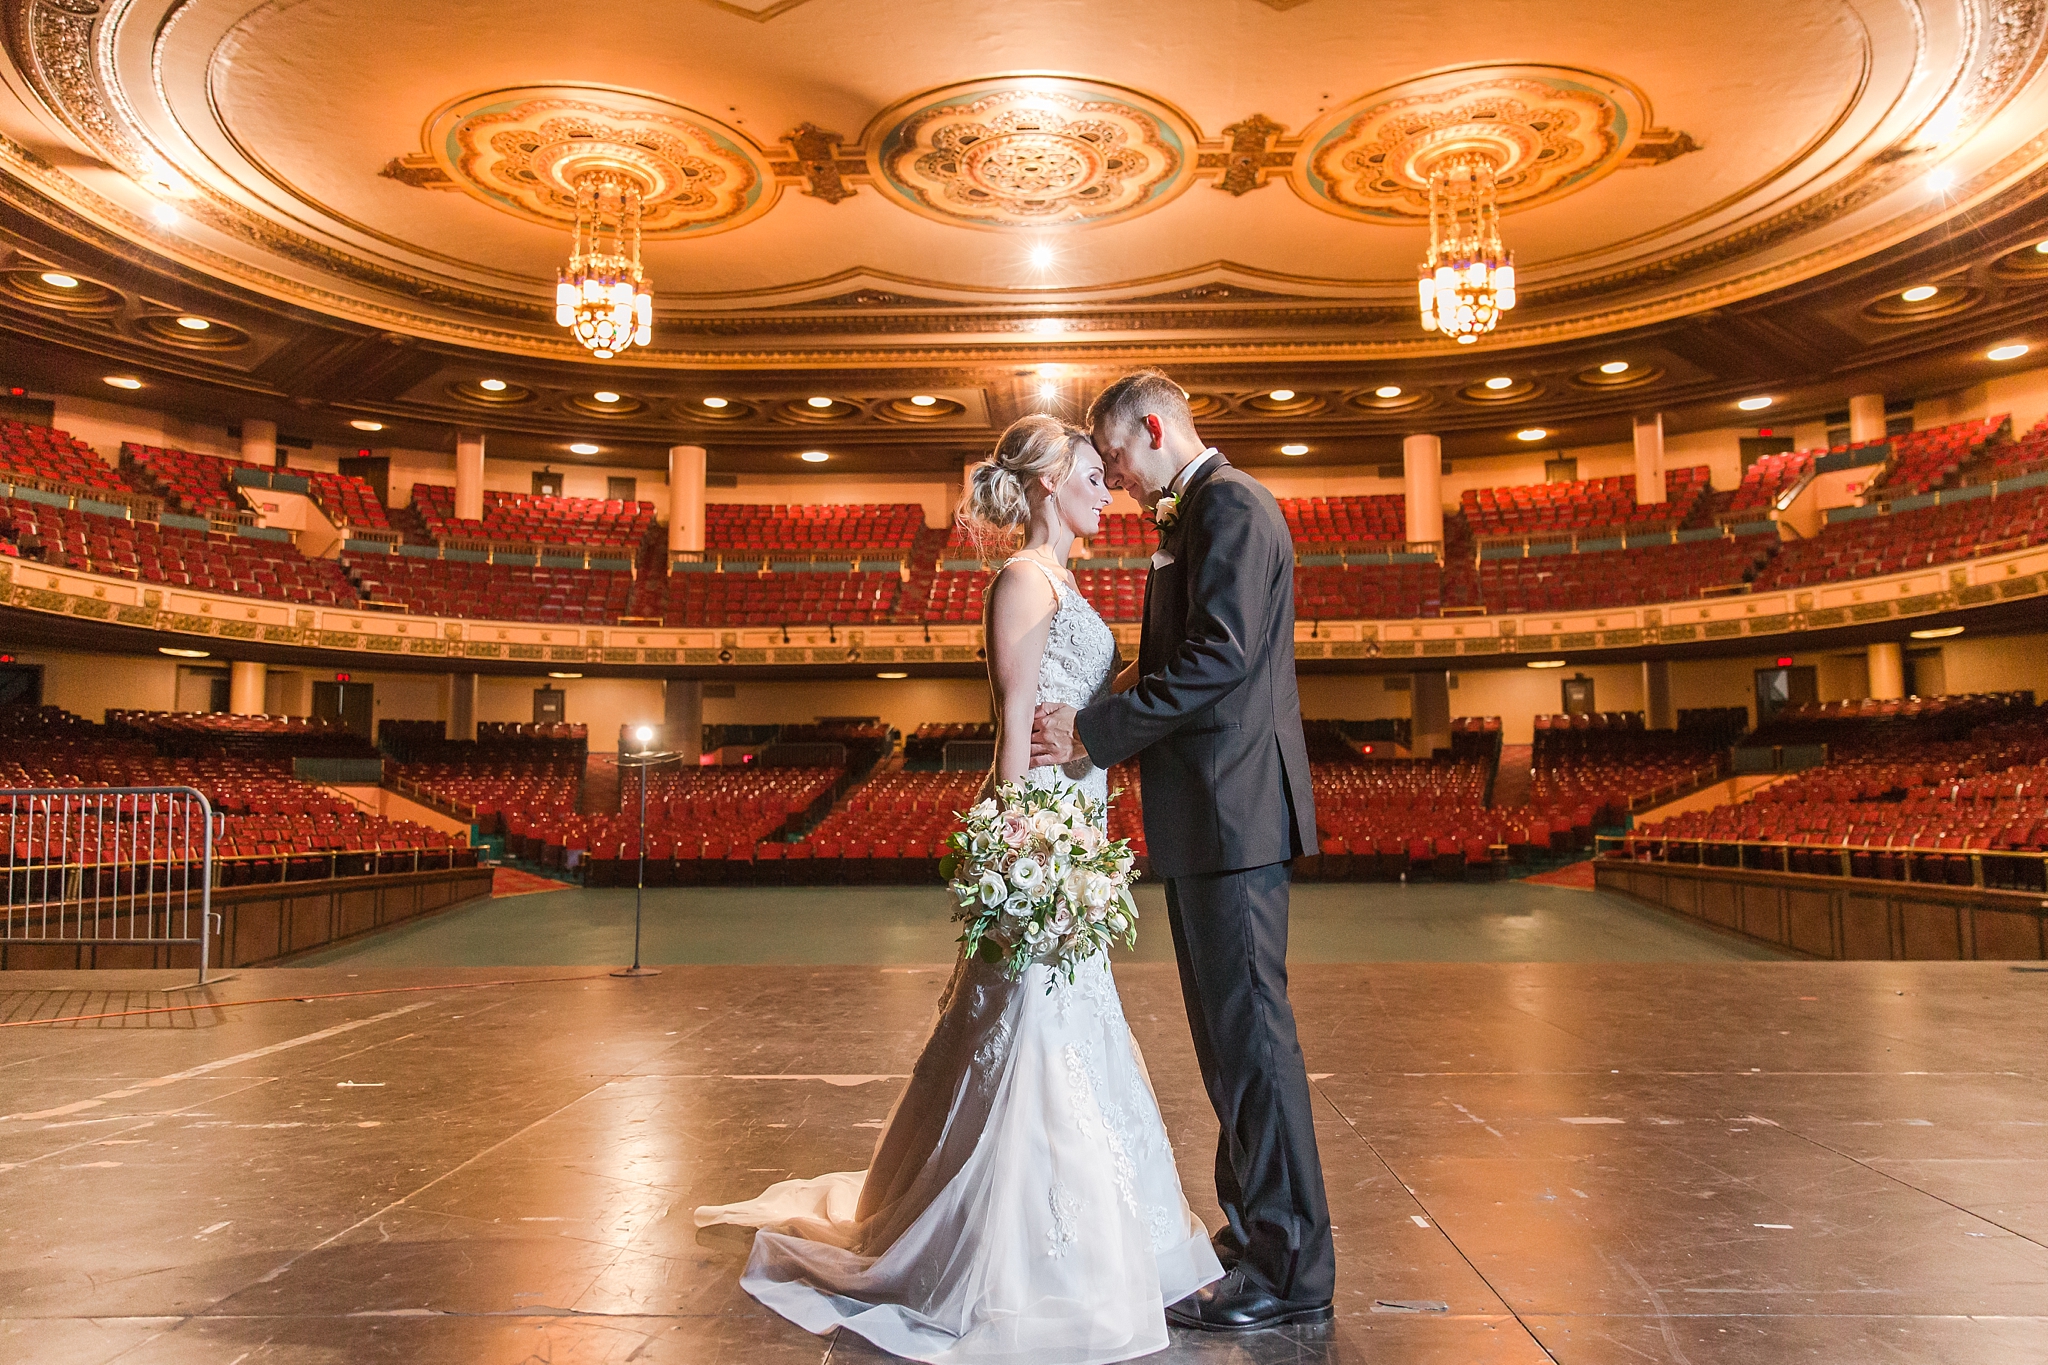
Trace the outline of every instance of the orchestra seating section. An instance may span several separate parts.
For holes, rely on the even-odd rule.
[[[620,570],[534,567],[505,564],[423,559],[397,554],[347,552],[340,557],[357,591],[366,602],[403,606],[409,613],[436,616],[493,618],[548,623],[601,624],[629,614],[635,582],[632,572]]]
[[[712,502],[705,507],[705,550],[729,555],[757,552],[765,556],[777,553],[855,557],[864,553],[908,555],[916,546],[925,528],[923,506],[916,504],[825,504],[771,505]]]
[[[1774,560],[1759,573],[1754,584],[1761,591],[1871,577],[1969,558],[1979,554],[2048,542],[2048,486],[1973,498],[1933,506],[1832,522],[1818,537],[1786,543]]]
[[[1754,579],[1780,545],[1775,536],[1751,535],[1648,547],[1479,561],[1479,599],[1491,613],[1506,614],[1640,605],[1644,603],[1696,598],[1716,590],[1739,590]]]
[[[475,851],[442,831],[371,814],[332,791],[293,777],[290,758],[332,731],[324,725],[290,718],[202,716],[179,713],[112,712],[105,728],[44,709],[0,712],[0,787],[193,787],[207,798],[215,813],[216,885],[239,885],[475,866]],[[116,840],[111,828],[96,830],[88,819],[77,847],[47,842],[32,849],[25,829],[15,834],[22,859],[46,856],[73,862],[88,860]],[[122,834],[119,846],[129,851],[133,835]]]
[[[0,419],[0,473],[53,482],[89,492],[129,493],[133,491],[117,470],[100,457],[85,443],[59,429]]]
[[[1825,742],[1828,761],[1763,789],[1752,799],[1639,826],[1624,840],[1617,857],[1798,873],[2043,891],[2042,859],[2024,856],[2048,849],[2048,713],[2026,692],[1835,704],[1791,711],[1758,732],[1756,743]]]
[[[1376,544],[1406,543],[1405,498],[1404,494],[1280,499],[1280,506],[1298,550]]]
[[[1806,479],[1823,450],[1806,450],[1760,456],[1746,471],[1729,504],[1729,511],[1765,510],[1775,508],[1780,497]]]
[[[655,508],[651,502],[542,496],[485,490],[482,521],[456,518],[453,486],[415,483],[411,502],[435,540],[464,538],[508,545],[619,547],[637,553],[655,531]]]
[[[646,884],[657,886],[756,880],[751,874],[763,848],[785,849],[774,837],[821,815],[848,779],[844,768],[733,766],[657,772],[647,782]],[[619,812],[564,817],[558,812],[505,816],[508,851],[542,864],[582,872],[587,885],[636,885],[639,873],[639,783],[623,782]]]
[[[145,740],[157,753],[170,757],[225,757],[290,761],[294,758],[376,758],[376,748],[338,722],[302,717],[110,709],[105,714],[105,733],[112,738]]]
[[[233,535],[225,536],[14,499],[0,500],[0,510],[13,525],[18,542],[40,541],[44,563],[160,584],[314,605],[355,606],[358,596],[336,560],[306,558],[289,542]]]
[[[1588,480],[1467,490],[1461,496],[1459,508],[1477,537],[1496,537],[1570,534],[1597,529],[1688,525],[1701,509],[1710,490],[1710,470],[1706,465],[1666,471],[1664,502],[1637,506],[1634,474]]]
[[[946,744],[957,742],[976,744],[991,744],[996,738],[994,723],[925,723],[903,741],[906,761],[917,763],[933,763],[944,761]]]
[[[382,720],[377,727],[377,749],[400,765],[434,762],[454,763],[568,765],[580,774],[588,755],[588,726],[578,723],[478,722],[476,740],[449,739],[446,734],[447,723],[439,720]]]
[[[1946,487],[1959,470],[1981,457],[1987,444],[2010,427],[2010,416],[2001,415],[1979,421],[1954,424],[1921,430],[1891,438],[1892,455],[1884,471],[1872,486],[1888,494],[1915,494]]]
[[[1632,812],[1652,803],[1670,800],[1724,776],[1727,770],[1725,717],[1716,712],[1702,724],[1665,731],[1646,731],[1642,712],[1535,716],[1529,806],[1553,817],[1571,814],[1575,831],[1626,824]],[[1591,844],[1590,837],[1575,833],[1580,848]]]
[[[1346,762],[1310,762],[1320,844],[1318,855],[1296,868],[1303,880],[1406,880],[1412,873],[1459,879],[1492,878],[1495,846],[1521,851],[1526,860],[1528,836],[1521,824],[1485,806],[1488,772],[1484,763],[1446,759],[1413,760],[1356,759]],[[1550,832],[1545,828],[1542,841],[1547,849]]]
[[[1142,622],[1148,569],[1076,569],[1074,575],[1078,590],[1104,620],[1113,624]]]
[[[926,882],[936,880],[946,835],[960,824],[955,814],[971,807],[987,775],[980,772],[917,772],[901,770],[882,773],[856,789],[803,839],[784,846],[764,845],[771,866],[762,869],[767,879],[797,883],[878,882]]]

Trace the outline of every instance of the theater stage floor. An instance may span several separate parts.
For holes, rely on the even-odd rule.
[[[819,1341],[760,1311],[735,1285],[744,1250],[728,1234],[700,1237],[689,1214],[790,1175],[861,1166],[921,1040],[945,970],[897,966],[683,966],[637,981],[576,969],[390,969],[365,967],[251,970],[210,990],[213,1002],[376,992],[0,1031],[0,1358],[12,1362],[733,1362],[737,1365],[876,1359],[859,1341]],[[1173,1361],[1742,1365],[1796,1361],[1984,1365],[2048,1359],[2048,1094],[2042,1083],[2048,974],[1993,964],[1300,964],[1294,980],[1338,1235],[1341,1316],[1333,1328],[1231,1341],[1176,1334]],[[1118,970],[1196,1206],[1213,1214],[1202,1174],[1214,1128],[1197,1083],[1171,968],[1138,962]],[[19,974],[0,980],[0,1021],[147,1008],[188,998],[145,993],[141,974]],[[1375,1301],[1435,1299],[1445,1314],[1375,1312]]]
[[[1294,962],[1442,961],[1712,961],[1777,959],[1780,952],[1636,903],[1619,894],[1510,881],[1483,885],[1420,883],[1300,884],[1293,889],[1289,953]],[[957,929],[950,921],[952,899],[939,887],[848,886],[844,887],[651,889],[646,894],[643,960],[652,963],[927,963],[951,958]],[[630,961],[634,891],[565,889],[471,903],[442,915],[299,958],[299,966],[497,966]],[[1141,884],[1139,961],[1171,961],[1161,887]]]

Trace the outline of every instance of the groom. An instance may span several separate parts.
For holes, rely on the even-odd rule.
[[[1127,490],[1153,511],[1163,537],[1148,579],[1142,640],[1134,685],[1083,709],[1042,707],[1034,727],[1032,764],[1063,764],[1086,756],[1100,769],[1139,756],[1151,866],[1162,877],[1196,1055],[1221,1128],[1216,1167],[1219,1201],[1228,1221],[1213,1237],[1226,1277],[1167,1309],[1169,1320],[1186,1327],[1238,1332],[1331,1319],[1335,1261],[1305,1069],[1287,996],[1285,963],[1291,859],[1318,846],[1294,666],[1293,544],[1274,498],[1198,438],[1184,392],[1161,372],[1143,371],[1116,380],[1090,406],[1091,435],[1111,486]]]

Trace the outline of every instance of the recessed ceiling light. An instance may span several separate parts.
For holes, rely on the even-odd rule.
[[[1912,303],[1923,301],[1933,297],[1940,291],[1936,286],[1928,285],[1922,285],[1903,290],[1899,297],[1905,302]]]
[[[938,401],[934,396],[921,394],[912,396],[910,401],[914,406],[923,407],[934,406]]]
[[[1922,640],[1949,638],[1963,634],[1966,628],[1960,624],[1946,627],[1921,629],[1909,632],[1911,638]]]
[[[202,331],[209,330],[213,325],[208,319],[188,315],[177,317],[176,322],[179,327],[193,331]]]
[[[576,442],[569,446],[570,452],[582,455],[592,455],[600,452],[600,446],[594,443],[583,442]]]
[[[1052,246],[1041,244],[1031,247],[1029,254],[1029,260],[1034,267],[1042,269],[1051,265],[1055,254]]]
[[[158,653],[179,658],[205,658],[210,657],[210,652],[205,650],[176,647],[158,647]]]
[[[1987,352],[1988,358],[1994,361],[2004,361],[2018,358],[2028,353],[2030,347],[2024,343],[2015,343],[1998,347]]]
[[[1926,178],[1926,184],[1931,193],[1944,194],[1954,186],[1956,179],[1955,172],[1947,168],[1933,170]]]
[[[80,282],[77,278],[60,272],[51,271],[41,273],[40,279],[45,283],[57,288],[68,289],[78,288]]]
[[[1527,442],[1541,441],[1549,434],[1545,428],[1533,427],[1518,431],[1516,435],[1517,439]]]
[[[384,424],[378,421],[363,419],[352,419],[349,424],[355,429],[367,432],[380,431],[384,429]]]
[[[809,463],[824,463],[830,458],[827,452],[814,450],[801,452],[800,459]]]
[[[1618,360],[1604,363],[1598,367],[1600,373],[1612,375],[1622,373],[1628,370],[1630,362]]]
[[[1379,387],[1374,391],[1376,396],[1383,399],[1391,399],[1401,396],[1403,391],[1400,386],[1388,384]]]
[[[1759,396],[1739,400],[1736,406],[1742,411],[1755,411],[1767,408],[1772,404],[1773,398],[1766,396]]]
[[[1527,667],[1533,669],[1556,669],[1566,666],[1566,660],[1536,660],[1527,662]]]
[[[1295,390],[1280,388],[1270,392],[1268,396],[1272,401],[1283,403],[1292,400],[1295,396]]]
[[[832,407],[834,400],[824,396],[814,396],[807,399],[807,405],[818,410]]]
[[[701,400],[702,406],[712,409],[723,409],[729,405],[729,400],[722,397],[706,397]]]
[[[876,678],[883,680],[906,680],[909,676],[907,672],[893,671],[877,673]]]
[[[1284,444],[1280,449],[1282,454],[1290,456],[1299,456],[1307,453],[1309,448],[1306,444],[1298,443]]]
[[[580,679],[584,676],[581,672],[569,671],[551,671],[546,675],[552,679],[571,680]]]
[[[151,211],[153,219],[161,226],[168,227],[175,226],[179,220],[178,212],[171,205],[159,203],[154,206]]]
[[[1062,367],[1056,363],[1045,363],[1037,366],[1035,372],[1040,378],[1056,378],[1062,374]]]
[[[1515,381],[1510,377],[1506,376],[1495,376],[1484,381],[1484,387],[1490,390],[1501,390],[1511,387]]]
[[[610,391],[598,391],[593,394],[593,398],[600,403],[611,404],[619,402],[621,397],[618,393]]]
[[[507,382],[496,378],[487,378],[479,381],[479,387],[490,392],[501,392],[507,388]]]
[[[106,376],[104,382],[109,385],[126,390],[135,390],[143,387],[143,382],[136,378],[124,376]]]
[[[1049,381],[1042,381],[1038,386],[1038,396],[1041,401],[1052,401],[1058,397],[1058,387],[1056,383]]]

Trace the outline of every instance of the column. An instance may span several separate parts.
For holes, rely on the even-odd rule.
[[[1849,403],[1851,444],[1881,441],[1885,436],[1885,400],[1883,394],[1863,394],[1850,397]]]
[[[447,737],[451,740],[474,740],[476,736],[476,716],[479,687],[479,675],[474,672],[448,674],[447,725]]]
[[[1411,674],[1411,752],[1418,758],[1428,758],[1436,749],[1448,749],[1451,743],[1450,732],[1451,711],[1449,696],[1449,675],[1446,670]]]
[[[1409,542],[1441,542],[1443,538],[1443,505],[1441,484],[1442,450],[1440,438],[1430,434],[1411,434],[1404,438],[1403,449],[1405,492],[1406,536]]]
[[[702,683],[696,680],[670,679],[665,682],[664,719],[667,747],[679,753],[684,764],[697,764],[702,757],[703,697]]]
[[[1652,730],[1671,730],[1676,728],[1675,713],[1671,700],[1669,661],[1664,659],[1645,660],[1642,665],[1645,727]]]
[[[240,715],[265,715],[267,668],[262,662],[233,661],[230,666],[230,713]]]
[[[1665,502],[1665,479],[1664,436],[1661,412],[1645,416],[1636,416],[1633,424],[1635,489],[1636,503],[1640,506]]]
[[[241,442],[241,457],[244,462],[268,469],[275,467],[277,460],[277,428],[274,422],[260,419],[244,418],[242,423]]]
[[[702,446],[678,445],[669,448],[668,478],[670,494],[668,545],[670,551],[702,551],[705,547],[705,487],[707,452]]]
[[[1867,646],[1867,663],[1870,698],[1877,700],[1889,700],[1902,699],[1905,694],[1904,652],[1901,644],[1896,642],[1877,642]]]
[[[484,467],[484,435],[480,432],[457,432],[455,515],[460,520],[482,521],[483,517]]]

